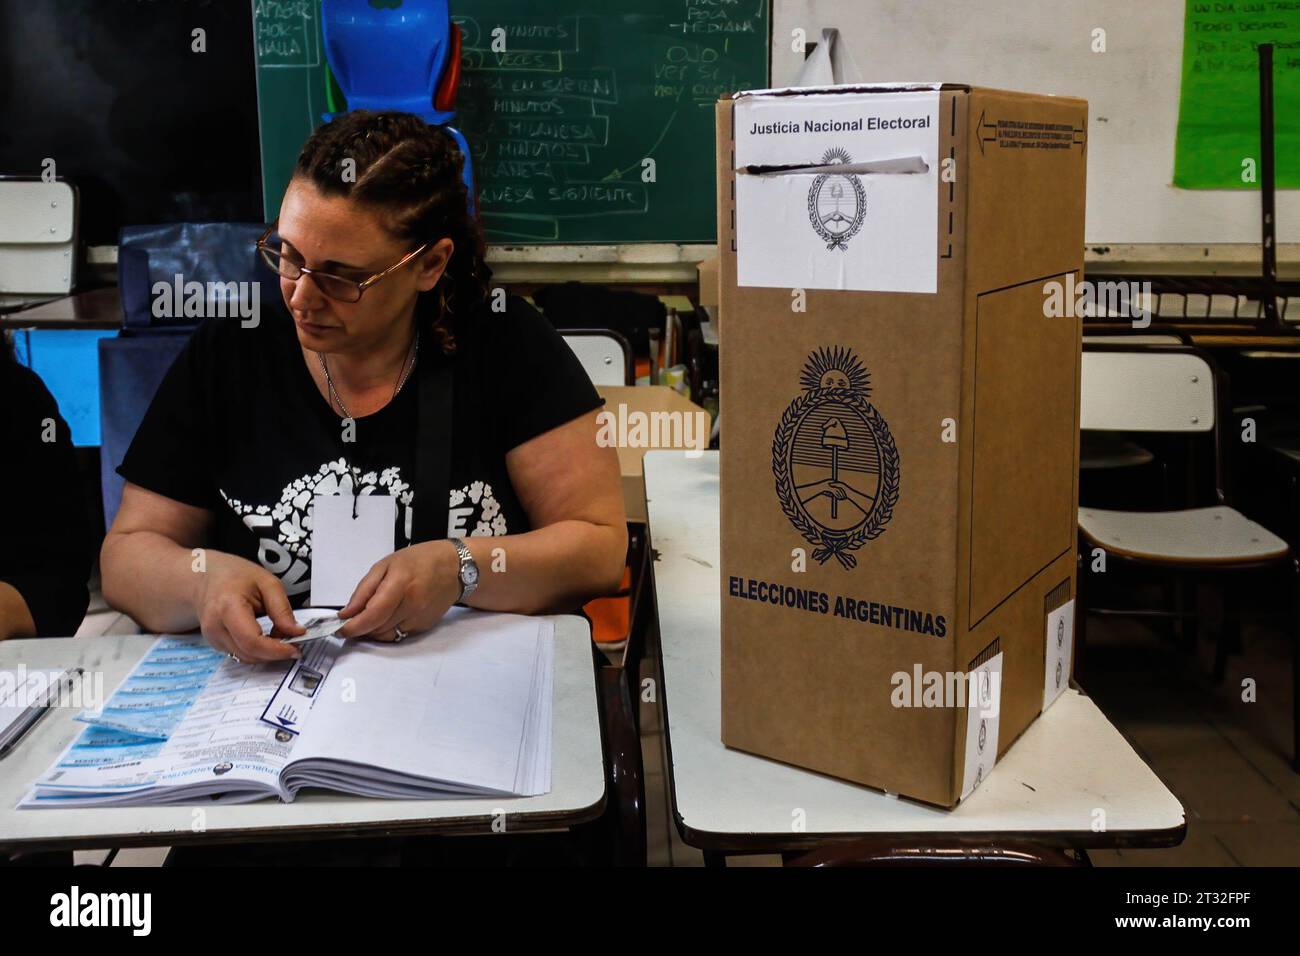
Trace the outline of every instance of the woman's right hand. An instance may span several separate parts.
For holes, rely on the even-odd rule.
[[[243,662],[261,662],[293,659],[300,656],[297,647],[264,635],[256,620],[259,615],[270,616],[276,632],[288,637],[301,635],[306,631],[296,620],[282,583],[273,574],[249,560],[221,552],[207,551],[206,565],[195,608],[201,631],[211,645]]]

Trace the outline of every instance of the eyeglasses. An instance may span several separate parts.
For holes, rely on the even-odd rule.
[[[354,303],[360,299],[364,291],[417,257],[431,245],[427,241],[388,268],[360,281],[309,268],[303,264],[287,257],[279,247],[278,236],[273,244],[268,243],[278,224],[273,223],[256,243],[256,248],[272,270],[284,278],[295,281],[305,274],[310,275],[321,293],[331,298],[347,303]]]

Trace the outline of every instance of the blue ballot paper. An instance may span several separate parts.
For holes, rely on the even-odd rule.
[[[154,740],[165,740],[180,722],[227,657],[205,643],[202,638],[164,637],[159,640],[141,660],[110,700],[100,710],[83,712],[75,719],[101,728],[119,731]]]

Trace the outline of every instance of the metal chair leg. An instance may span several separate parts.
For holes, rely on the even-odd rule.
[[[1075,683],[1082,686],[1083,672],[1083,663],[1085,655],[1087,611],[1086,598],[1088,590],[1084,584],[1089,571],[1088,553],[1081,540],[1079,547],[1081,556],[1076,568],[1074,639],[1073,656],[1071,671]]]
[[[1194,655],[1197,647],[1198,633],[1197,617],[1198,609],[1198,594],[1195,581],[1180,573],[1177,578],[1177,602],[1176,609],[1179,615],[1179,625],[1181,645],[1185,653]]]
[[[626,675],[622,668],[611,665],[599,668],[598,681],[608,757],[608,803],[606,814],[612,860],[617,865],[644,867],[646,863],[645,789],[640,739],[632,716],[636,708],[626,683]]]
[[[1234,582],[1225,578],[1222,582],[1222,621],[1217,635],[1213,673],[1213,680],[1216,686],[1222,684],[1226,670],[1226,659],[1230,650],[1235,650],[1240,647],[1240,632],[1241,624],[1239,598]]]

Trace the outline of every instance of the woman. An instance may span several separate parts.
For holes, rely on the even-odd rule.
[[[625,556],[626,530],[615,451],[596,446],[598,395],[566,344],[540,315],[521,300],[488,293],[481,236],[468,208],[459,153],[449,136],[409,114],[355,111],[316,130],[300,156],[275,225],[258,247],[278,272],[283,305],[253,323],[222,317],[202,324],[162,383],[118,471],[128,483],[100,556],[105,599],[153,632],[182,632],[198,626],[213,645],[242,661],[270,661],[298,655],[295,646],[262,634],[254,618],[266,613],[280,636],[303,634],[292,615],[311,595],[315,548],[317,583],[345,578],[351,594],[325,604],[344,604],[342,636],[390,641],[432,626],[453,603],[524,614],[571,608],[619,586]],[[372,566],[349,570],[348,561],[378,539],[394,548]],[[341,494],[346,515],[323,529]]]
[[[55,400],[37,374],[16,361],[6,337],[0,332],[0,448],[4,449],[5,463],[0,472],[0,499],[6,503],[5,519],[0,523],[0,640],[17,637],[74,635],[86,614],[89,598],[87,584],[93,560],[93,542],[69,428],[60,414]]]

